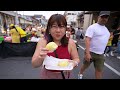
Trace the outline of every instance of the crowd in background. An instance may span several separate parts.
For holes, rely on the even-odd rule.
[[[20,25],[18,25],[10,24],[8,30],[6,31],[10,31],[6,33],[8,33],[7,36],[4,36],[4,41],[14,43],[18,43],[33,42],[38,42],[40,38],[43,38],[46,30],[46,28],[41,27],[43,26],[37,25],[28,25],[25,27],[24,28]],[[113,56],[117,55],[117,58],[120,59],[120,26],[117,26],[119,27],[115,30],[109,30],[110,32],[110,37],[108,43],[104,52],[104,56],[106,57]],[[85,33],[82,27],[79,27],[75,28],[71,25],[67,25],[66,36],[66,37],[74,39],[74,40],[76,43],[77,46],[77,42],[82,42],[80,41],[85,39]]]
[[[18,25],[10,24],[8,29],[7,32],[8,30],[7,34],[8,33],[6,37],[5,35],[5,40],[6,42],[17,43],[21,43],[30,42],[31,41],[36,42],[37,39],[37,41],[41,38],[43,38],[45,32],[45,28],[44,28],[39,25],[27,25],[24,29],[22,26]]]
[[[110,32],[110,37],[107,45],[105,50],[104,54],[105,58],[107,55],[107,57],[111,56],[115,56],[116,55],[119,60],[120,58],[120,26],[118,26],[118,28],[114,30],[109,30]]]

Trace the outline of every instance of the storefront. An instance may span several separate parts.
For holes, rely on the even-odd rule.
[[[13,13],[9,11],[0,11],[0,32],[4,34],[7,33],[7,29],[12,22],[14,25],[15,21],[15,17],[14,13]]]

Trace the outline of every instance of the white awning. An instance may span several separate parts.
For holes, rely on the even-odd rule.
[[[24,19],[20,19],[20,23],[25,24],[31,24],[33,23]]]
[[[4,13],[12,16],[16,16],[16,13],[12,11],[0,11],[2,13]]]

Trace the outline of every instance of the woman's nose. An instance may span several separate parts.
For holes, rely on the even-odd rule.
[[[60,31],[60,27],[57,27],[56,30],[59,31]]]

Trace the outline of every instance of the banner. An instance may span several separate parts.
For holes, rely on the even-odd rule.
[[[37,43],[35,42],[21,43],[16,43],[2,42],[2,46],[1,44],[2,47],[0,47],[1,51],[0,49],[0,54],[2,58],[13,57],[19,56],[22,57],[29,57],[33,56],[34,52],[36,48]]]

